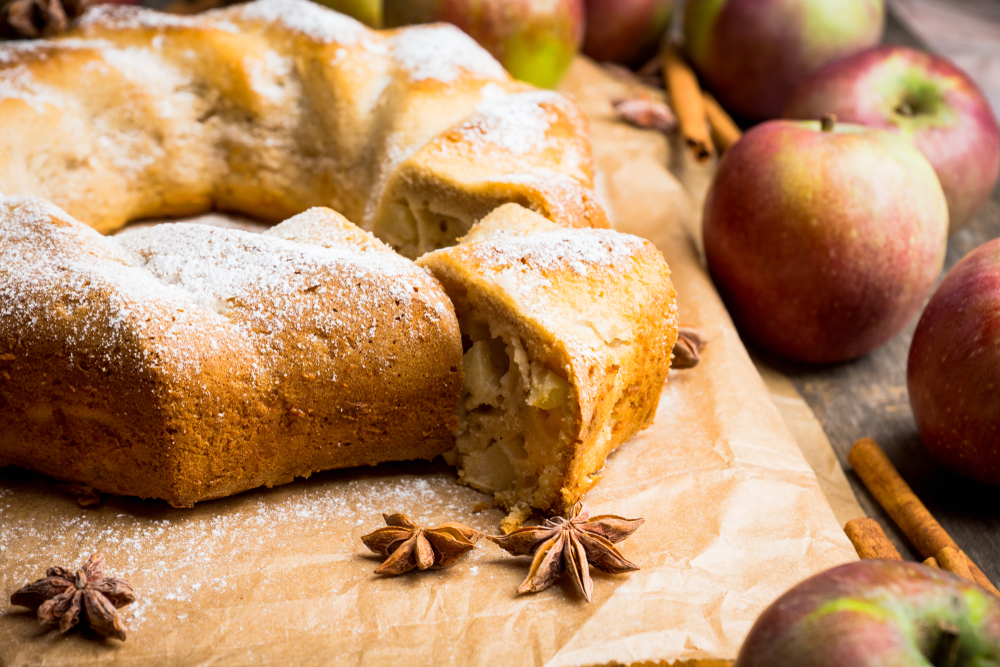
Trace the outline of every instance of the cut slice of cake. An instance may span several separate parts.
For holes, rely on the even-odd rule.
[[[563,229],[515,203],[501,207],[475,226],[459,245],[430,253],[417,261],[439,279],[454,304],[462,333],[464,382],[454,456],[461,481],[493,495],[497,503],[509,509],[530,507],[551,512],[566,512],[598,479],[608,453],[651,423],[668,370],[677,333],[675,294],[664,258],[651,243],[634,236],[598,229]]]

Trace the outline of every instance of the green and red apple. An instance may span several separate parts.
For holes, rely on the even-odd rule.
[[[582,53],[600,62],[615,62],[630,66],[637,66],[656,54],[660,40],[669,27],[676,0],[585,0],[586,18],[586,29]]]
[[[880,560],[865,560],[829,569],[793,587],[765,610],[752,627],[733,667],[939,667],[984,667],[1000,665],[1000,600],[976,585],[947,572],[914,563]]]
[[[945,466],[963,475],[994,485],[1000,485],[1000,243],[999,239],[978,247],[952,268],[929,301],[919,321],[910,349],[908,364],[908,390],[915,418],[923,443],[932,457]]]
[[[759,120],[779,117],[795,88],[808,76],[828,63],[875,45],[880,41],[884,25],[884,0],[688,0],[685,7],[684,30],[686,52],[704,82],[731,113],[750,119]]]
[[[350,16],[373,28],[380,28],[383,22],[382,11],[382,0],[314,0],[317,2],[339,12]]]
[[[931,164],[911,143],[887,130],[823,121],[768,121],[750,130],[722,159],[705,202],[703,232],[707,265],[742,335],[760,348],[785,359],[812,364],[836,363],[866,354],[895,335],[920,310],[943,265],[947,236],[947,204]]]
[[[1000,174],[1000,132],[989,102],[971,79],[947,60],[934,55],[899,46],[884,46],[860,53],[830,64],[806,80],[796,91],[784,113],[786,118],[811,119],[833,112],[841,120],[891,130],[913,141],[935,168],[948,201],[951,232],[965,225],[990,196]]]
[[[385,26],[393,27],[438,21],[450,22],[462,29],[499,60],[512,76],[541,87],[553,87],[561,80],[579,49],[584,36],[585,16],[582,0],[384,0]]]

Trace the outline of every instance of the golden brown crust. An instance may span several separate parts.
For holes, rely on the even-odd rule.
[[[511,201],[529,208],[505,208],[503,240],[484,222],[448,260],[427,260],[454,289],[455,304],[477,313],[509,341],[508,362],[524,365],[528,382],[517,400],[552,402],[566,382],[571,389],[561,430],[567,445],[548,453],[558,473],[534,492],[532,503],[545,509],[566,508],[590,486],[608,451],[650,421],[669,362],[674,308],[667,268],[650,244],[609,232],[590,235],[544,229],[609,226],[593,192],[594,169],[584,116],[572,100],[516,82],[465,34],[442,24],[378,32],[303,0],[258,0],[192,17],[176,17],[134,8],[100,7],[86,14],[65,37],[0,48],[0,192],[46,197],[104,233],[137,218],[189,215],[220,207],[275,222],[314,206],[334,206],[409,256],[451,244],[481,218]],[[16,463],[112,492],[159,497],[182,506],[327,468],[437,455],[451,446],[464,362],[455,313],[437,282],[334,213],[311,210],[259,237],[186,226],[132,232],[116,240],[101,239],[41,200],[1,199],[0,230],[14,259],[34,258],[21,272],[0,267],[0,291],[14,299],[0,306],[0,464]],[[511,267],[509,251],[526,267],[522,286],[489,282]],[[542,247],[510,240],[538,228]]]
[[[387,202],[405,199],[396,183],[406,184],[405,194],[434,209],[459,209],[464,229],[448,230],[451,242],[498,204],[517,200],[566,225],[606,225],[592,192],[592,164],[582,115],[573,102],[554,93],[532,90],[512,80],[494,59],[457,29],[444,25],[417,26],[393,31],[376,31],[306,0],[259,0],[190,17],[180,17],[132,7],[98,7],[90,10],[61,38],[0,46],[0,193],[44,197],[104,234],[138,218],[190,215],[218,208],[276,223],[316,205],[334,208],[367,229],[385,227]],[[496,100],[513,94],[521,102],[512,121],[547,138],[548,148],[523,157],[492,149],[487,157],[461,150],[429,160],[425,147],[482,119]],[[483,171],[476,179],[461,183],[451,177],[472,167]],[[391,243],[406,250],[409,246],[388,234]]]
[[[161,498],[178,507],[260,486],[284,483],[318,470],[437,456],[452,446],[461,380],[461,341],[451,305],[434,279],[330,211],[312,210],[263,235],[192,225],[165,225],[105,239],[40,199],[6,198],[0,206],[0,465],[16,464],[113,493]],[[284,240],[284,234],[325,248]]]
[[[604,211],[595,201],[593,189],[594,168],[585,117],[574,102],[554,92],[529,89],[506,90],[492,83],[484,88],[484,99],[472,117],[431,141],[393,172],[372,229],[408,256],[417,257],[427,252],[452,245],[455,237],[464,235],[474,223],[506,203],[516,203],[538,213],[562,227],[609,227]],[[395,208],[407,208],[413,219],[413,233],[400,229]]]

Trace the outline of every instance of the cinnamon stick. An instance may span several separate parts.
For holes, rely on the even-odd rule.
[[[680,129],[685,142],[698,162],[705,162],[713,156],[712,141],[706,111],[704,98],[695,74],[677,51],[675,45],[669,44],[665,47],[663,73],[665,84],[671,96],[674,110],[678,118]]]
[[[967,560],[959,550],[946,546],[939,550],[938,554],[935,556],[940,568],[962,577],[970,581],[976,582],[969,567]]]
[[[704,91],[703,95],[707,119],[710,125],[711,137],[717,150],[720,154],[725,152],[742,137],[742,132],[730,116],[710,93]]]
[[[964,561],[974,581],[994,594],[1000,596],[1000,592],[973,561],[967,556],[934,518],[900,475],[878,444],[872,438],[863,438],[854,443],[848,457],[849,461],[870,492],[921,554],[924,558],[935,557],[944,570],[945,564],[941,562],[941,549],[948,547],[958,552],[960,559]]]
[[[870,518],[862,518],[849,521],[844,528],[845,532],[857,551],[859,557],[863,559],[882,559],[902,561],[902,558],[877,521]]]

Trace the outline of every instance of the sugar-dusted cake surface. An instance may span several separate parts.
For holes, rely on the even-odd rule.
[[[378,32],[306,0],[256,0],[185,18],[121,5],[94,7],[58,38],[0,46],[0,196],[0,367],[0,464],[17,463],[114,493],[159,497],[181,506],[329,468],[435,456],[454,447],[462,480],[491,493],[505,507],[565,511],[596,481],[607,454],[652,419],[676,334],[674,295],[665,262],[650,243],[606,229],[607,218],[593,195],[594,171],[586,121],[574,100],[515,81],[469,37],[445,24]],[[214,210],[234,211],[279,225],[262,234],[181,224],[129,229],[115,238],[101,236],[137,219],[193,215]],[[423,271],[382,243],[409,257],[422,257]]]
[[[330,210],[313,209],[262,234],[187,224],[162,225],[106,238],[39,198],[12,197],[0,200],[0,465],[17,464],[113,493],[161,498],[178,507],[260,486],[277,484],[324,469],[437,456],[452,447],[461,381],[461,341],[452,306],[434,278]]]
[[[667,374],[677,333],[675,293],[663,255],[647,240],[609,230],[564,229],[513,203],[495,210],[456,246],[431,253],[417,261],[438,277],[455,306],[464,342],[464,381],[454,455],[461,480],[493,495],[507,509],[530,508],[565,513],[596,483],[608,454],[652,421]]]
[[[477,220],[502,203],[517,201],[566,226],[608,226],[605,214],[594,200],[592,155],[582,114],[570,99],[514,81],[490,55],[456,27],[439,24],[379,32],[307,0],[260,0],[185,17],[125,6],[95,6],[59,37],[22,44],[0,43],[0,194],[42,196],[103,233],[140,218],[194,215],[217,208],[277,223],[316,205],[333,208],[411,256],[451,244]]]

